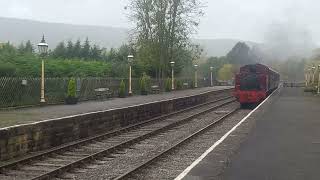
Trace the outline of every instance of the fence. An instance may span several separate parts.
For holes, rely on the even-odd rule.
[[[40,100],[40,88],[41,78],[0,78],[0,108],[23,106],[38,105]],[[80,101],[92,100],[96,99],[96,95],[94,90],[97,88],[106,87],[110,89],[114,96],[118,96],[118,91],[121,80],[124,80],[126,85],[126,92],[128,92],[128,79],[106,78],[76,78],[77,90],[77,95]],[[45,78],[45,97],[48,104],[58,104],[63,103],[66,95],[69,78]],[[164,91],[165,80],[161,80],[151,79],[150,86],[154,85],[158,85],[161,91]],[[132,86],[133,94],[139,94],[139,79],[132,78]],[[198,79],[198,87],[204,87],[209,85],[209,80]],[[193,82],[191,79],[179,78],[182,83],[188,83],[190,87]]]

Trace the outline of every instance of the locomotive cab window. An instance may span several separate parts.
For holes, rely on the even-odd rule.
[[[261,90],[261,88],[259,82],[259,77],[255,74],[249,74],[245,76],[240,80],[240,90]]]
[[[261,90],[260,84],[259,81],[259,76],[258,76],[255,68],[254,67],[250,67],[249,69],[249,73],[243,75],[243,76],[240,81],[240,90]]]

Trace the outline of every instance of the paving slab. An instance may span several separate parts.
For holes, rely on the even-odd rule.
[[[124,107],[142,104],[156,101],[165,100],[187,96],[195,95],[206,92],[233,88],[229,86],[216,86],[214,87],[209,87],[193,89],[177,91],[172,92],[168,93],[154,94],[146,96],[134,96],[126,98],[115,98],[103,101],[92,101],[82,102],[76,105],[54,105],[39,107],[24,108],[11,110],[0,110],[0,128],[22,124],[25,124],[49,119],[58,118],[79,114],[105,110]]]
[[[257,116],[255,125],[251,130],[251,132],[240,146],[231,157],[230,161],[222,174],[217,177],[214,171],[217,162],[212,158],[216,152],[212,151],[207,157],[188,173],[185,179],[215,179],[238,180],[300,180],[305,179],[312,180],[316,180],[320,179],[320,97],[308,93],[304,93],[302,88],[284,88],[280,90],[278,98],[274,99],[270,106],[266,106],[263,112],[263,116]]]

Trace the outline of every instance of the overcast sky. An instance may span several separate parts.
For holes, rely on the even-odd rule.
[[[320,37],[318,33],[320,29],[319,21],[320,13],[319,9],[320,5],[320,1],[314,0],[203,0],[207,1],[205,11],[206,15],[202,18],[198,33],[195,37],[202,38],[227,38],[256,41],[261,42],[264,40],[264,34],[273,23],[294,24],[295,27],[300,27],[310,32],[315,42],[320,42]],[[0,16],[5,17],[10,17],[30,19],[43,21],[90,25],[96,25],[122,27],[131,27],[126,17],[126,12],[124,9],[129,0],[0,0]]]

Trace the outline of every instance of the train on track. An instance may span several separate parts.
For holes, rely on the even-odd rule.
[[[241,67],[239,73],[235,77],[235,88],[234,95],[240,103],[242,107],[246,107],[249,105],[256,105],[261,102],[276,89],[279,87],[280,77],[279,73],[266,66],[262,64],[250,64]]]

